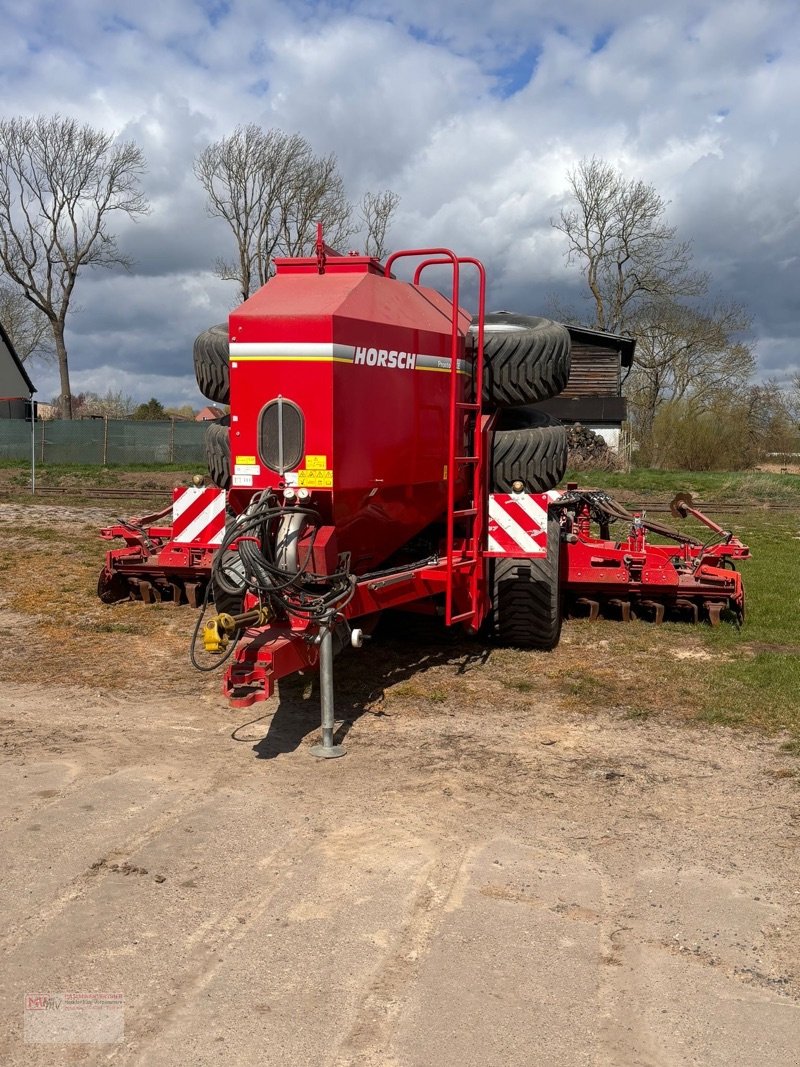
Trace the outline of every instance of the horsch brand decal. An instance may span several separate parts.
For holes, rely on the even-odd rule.
[[[401,351],[362,347],[356,347],[353,363],[357,365],[362,364],[373,366],[413,370],[416,366],[417,354]]]
[[[447,356],[435,355],[369,346],[360,346],[327,342],[230,342],[230,358],[239,362],[256,361],[336,362],[360,366],[400,370],[450,372],[452,360]],[[471,362],[459,358],[457,365],[457,373],[466,374],[471,372]]]

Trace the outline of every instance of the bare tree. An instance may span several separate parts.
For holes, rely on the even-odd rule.
[[[32,119],[16,118],[0,121],[0,264],[6,276],[49,321],[60,372],[63,417],[72,418],[72,408],[65,326],[78,274],[85,267],[130,267],[130,262],[119,250],[115,236],[108,229],[109,216],[118,212],[135,219],[149,209],[138,182],[145,168],[141,151],[133,142],[115,142],[110,134],[57,115]]]
[[[55,354],[50,323],[41,310],[28,300],[21,288],[6,282],[0,282],[0,321],[11,339],[14,349],[23,363],[33,359],[52,359]]]
[[[791,416],[800,431],[800,372],[794,374],[788,387],[787,396],[787,403]]]
[[[301,255],[310,253],[316,236],[316,223],[322,221],[328,244],[344,243],[353,232],[351,206],[347,200],[335,156],[316,157],[308,142],[301,135],[250,125],[236,128],[231,136],[209,145],[195,160],[194,170],[207,195],[209,215],[223,219],[234,233],[238,253],[234,262],[218,259],[214,266],[219,277],[238,282],[243,301],[270,277],[275,255]]]
[[[582,160],[567,176],[575,207],[561,210],[560,217],[551,224],[566,236],[568,245],[566,255],[568,263],[577,263],[585,276],[594,308],[594,327],[619,333],[628,327],[631,318],[644,302],[702,295],[707,289],[708,277],[692,270],[691,244],[676,240],[676,229],[665,221],[666,203],[652,186],[638,180],[627,180],[608,163],[594,157]]]
[[[237,260],[233,263],[218,258],[214,271],[224,280],[238,281],[243,301],[268,279],[272,260],[281,238],[281,190],[294,181],[295,171],[309,147],[299,134],[288,135],[277,129],[265,130],[254,124],[236,128],[232,135],[208,146],[195,160],[194,171],[208,197],[207,210],[212,217],[222,218],[231,228],[237,243]]]
[[[756,367],[752,345],[738,338],[750,328],[751,318],[742,306],[734,302],[719,302],[700,309],[683,305],[670,300],[648,302],[628,323],[637,339],[636,356],[627,385],[627,392],[638,435],[645,436],[651,426],[659,405],[666,401],[691,400],[694,410],[706,410],[717,397],[731,391],[741,393],[746,389]]]
[[[366,230],[365,253],[380,260],[384,259],[388,251],[388,247],[386,242],[388,231],[395,211],[400,201],[399,195],[389,189],[378,193],[366,192],[363,196],[359,206],[360,216]]]
[[[347,198],[335,155],[316,157],[309,148],[300,165],[296,169],[291,181],[285,184],[280,193],[281,230],[278,251],[285,256],[301,256],[310,254],[315,242],[317,224],[322,221],[326,243],[336,249],[345,244],[354,233],[352,206]]]
[[[751,345],[741,337],[750,327],[750,315],[736,302],[699,302],[709,290],[709,276],[693,269],[691,242],[678,240],[676,228],[665,221],[666,203],[652,186],[639,180],[628,180],[606,162],[593,158],[583,160],[567,176],[575,207],[563,209],[552,225],[567,237],[566,262],[577,264],[586,279],[594,328],[632,335],[637,341],[634,362],[625,385],[631,420],[645,453],[658,410],[667,403],[684,413],[707,411],[733,390],[745,391],[756,365]],[[572,314],[567,321],[577,321],[581,316]]]

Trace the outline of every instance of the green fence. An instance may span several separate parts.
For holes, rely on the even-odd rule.
[[[162,422],[104,419],[88,419],[71,421],[43,420],[35,423],[32,436],[31,423],[22,420],[0,419],[0,460],[29,461],[33,446],[37,464],[83,464],[100,466],[135,464],[205,464],[203,441],[206,424],[173,420]]]

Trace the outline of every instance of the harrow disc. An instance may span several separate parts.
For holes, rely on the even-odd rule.
[[[106,604],[112,604],[123,600],[130,599],[130,587],[126,577],[104,567],[98,578],[97,593],[100,600]]]

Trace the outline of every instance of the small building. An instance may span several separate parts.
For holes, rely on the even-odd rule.
[[[30,407],[33,403],[32,396],[36,390],[15,350],[12,341],[0,322],[0,418],[11,419],[25,419],[30,413]]]
[[[214,421],[221,418],[225,415],[225,411],[223,409],[213,405],[207,405],[201,409],[195,417],[195,421],[201,422],[208,421]]]
[[[619,448],[621,427],[626,417],[626,399],[621,395],[622,371],[631,367],[636,344],[636,339],[578,326],[567,325],[571,340],[571,370],[566,387],[559,395],[535,406],[568,424],[578,423],[602,436],[611,448]]]

